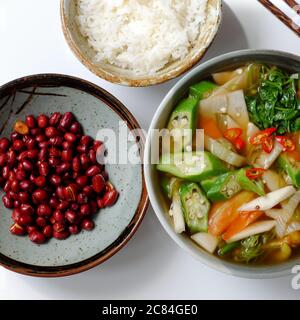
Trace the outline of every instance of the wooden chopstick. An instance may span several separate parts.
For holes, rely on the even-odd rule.
[[[291,0],[282,0],[285,2],[292,8],[293,8],[299,4],[295,2],[297,1]]]
[[[295,24],[294,21],[283,12],[271,2],[268,0],[257,0],[263,5],[270,11],[279,19],[284,23],[299,36],[300,36],[300,26],[297,28],[295,28]],[[294,0],[281,0],[283,1],[291,8],[295,10],[295,14],[297,14],[296,9],[298,9],[299,7],[298,13],[300,17],[299,9],[300,11],[300,5]]]

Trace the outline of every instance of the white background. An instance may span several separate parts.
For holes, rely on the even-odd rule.
[[[66,278],[54,279],[45,279],[33,278],[15,274],[0,267],[0,299],[168,299],[257,299],[299,299],[300,291],[296,291],[291,288],[291,277],[269,280],[250,280],[231,277],[211,270],[196,261],[176,245],[168,236],[160,225],[152,209],[150,209],[136,234],[126,247],[104,264],[87,272]],[[62,73],[77,76],[91,81],[106,89],[122,101],[135,116],[143,128],[148,128],[152,117],[161,100],[177,80],[172,81],[162,85],[148,88],[129,88],[113,85],[98,78],[81,65],[68,48],[61,30],[59,11],[59,0],[0,0],[0,85],[19,77],[30,74],[46,72]],[[272,15],[260,4],[255,0],[225,0],[223,8],[223,23],[218,35],[206,56],[205,60],[220,54],[238,49],[251,48],[267,48],[283,50],[300,54],[300,38]]]

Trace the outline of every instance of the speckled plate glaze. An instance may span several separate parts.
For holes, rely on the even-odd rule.
[[[1,200],[0,209],[0,264],[9,269],[24,274],[36,276],[64,276],[84,271],[97,265],[109,258],[125,245],[135,232],[139,225],[148,207],[148,198],[145,187],[142,165],[107,165],[106,169],[110,175],[110,179],[120,192],[119,200],[113,207],[102,210],[95,217],[96,228],[91,232],[84,231],[63,241],[52,239],[46,244],[42,245],[33,244],[27,237],[18,237],[10,234],[9,228],[12,223],[11,215],[12,211],[4,207]],[[68,76],[51,74],[44,74],[20,78],[5,85],[0,88],[0,136],[8,136],[12,129],[14,122],[18,119],[24,119],[27,114],[34,114],[72,111],[83,125],[85,132],[95,138],[98,130],[102,128],[110,128],[118,133],[120,120],[125,120],[129,130],[139,129],[138,123],[127,109],[115,98],[104,90],[86,81]],[[128,142],[128,149],[135,144],[138,150],[138,157],[142,157],[144,144],[144,138],[136,137],[135,142]],[[4,191],[1,190],[1,198]]]

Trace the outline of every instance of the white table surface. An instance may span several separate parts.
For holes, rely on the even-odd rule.
[[[84,273],[69,277],[56,279],[47,279],[33,278],[16,274],[0,267],[0,299],[210,299],[299,299],[300,291],[291,289],[291,277],[268,280],[252,280],[236,278],[213,271],[192,258],[172,241],[160,225],[151,207],[140,228],[126,247],[104,264]],[[136,117],[143,128],[148,128],[151,119],[163,97],[174,84],[176,79],[163,85],[147,88],[127,88],[111,84],[98,78],[86,69],[73,55],[66,44],[61,30],[59,12],[59,0],[0,0],[0,85],[24,75],[47,72],[62,73],[81,77],[97,84],[109,91],[122,101]],[[225,0],[223,10],[223,24],[214,43],[206,55],[205,60],[220,54],[239,49],[252,48],[278,49],[300,54],[300,39],[290,30],[255,0]]]

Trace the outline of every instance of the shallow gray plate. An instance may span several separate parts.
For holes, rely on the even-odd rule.
[[[33,244],[28,237],[20,237],[10,234],[9,228],[12,223],[11,215],[12,210],[6,208],[0,202],[0,263],[5,266],[15,271],[27,274],[43,276],[59,276],[71,274],[86,270],[104,261],[120,249],[129,239],[133,234],[141,221],[148,205],[148,199],[145,188],[141,164],[135,164],[119,165],[106,165],[110,178],[120,193],[118,201],[113,207],[102,210],[95,217],[96,228],[91,232],[84,231],[63,241],[52,239],[46,244],[42,245]],[[41,113],[49,114],[56,111],[64,112],[72,111],[84,127],[85,133],[95,138],[99,129],[104,128],[109,128],[117,133],[119,129],[119,121],[126,120],[129,129],[138,129],[139,125],[130,113],[120,102],[105,91],[85,81],[67,76],[46,74],[27,77],[16,80],[0,88],[0,137],[9,136],[16,120],[23,120],[27,114],[37,115]],[[134,142],[128,142],[128,148],[136,146],[139,158],[143,150],[143,139],[137,138]]]

